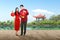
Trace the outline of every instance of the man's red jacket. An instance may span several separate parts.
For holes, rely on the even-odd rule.
[[[27,9],[24,9],[20,10],[20,16],[24,16],[24,18],[21,17],[21,22],[27,22],[27,15],[29,15],[28,10]]]

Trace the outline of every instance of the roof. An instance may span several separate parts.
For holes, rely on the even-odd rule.
[[[35,18],[45,18],[45,15],[40,14],[36,16],[32,16]]]

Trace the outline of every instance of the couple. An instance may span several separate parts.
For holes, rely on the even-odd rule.
[[[14,26],[16,32],[16,36],[18,36],[18,32],[21,24],[21,37],[24,33],[25,36],[26,32],[27,20],[27,18],[28,14],[29,14],[27,9],[24,8],[24,5],[20,5],[20,9],[21,9],[19,13],[19,8],[17,6],[14,13],[12,10],[11,16],[14,17],[15,15]]]

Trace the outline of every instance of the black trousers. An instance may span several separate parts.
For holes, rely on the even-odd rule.
[[[24,36],[26,34],[26,30],[27,22],[21,22],[21,34],[22,36],[24,32]]]

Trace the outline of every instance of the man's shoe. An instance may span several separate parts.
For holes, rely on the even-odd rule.
[[[27,33],[24,33],[24,37],[26,34]]]

